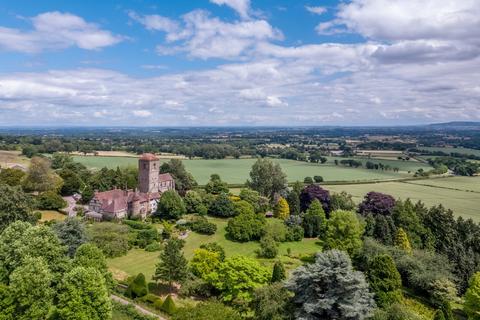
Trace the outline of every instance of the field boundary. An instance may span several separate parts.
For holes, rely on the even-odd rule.
[[[480,193],[479,191],[454,188],[442,186],[436,186],[423,183],[412,183],[408,181],[399,181],[402,183],[414,185],[421,186],[429,187],[434,188],[445,189],[449,190],[465,192]]]

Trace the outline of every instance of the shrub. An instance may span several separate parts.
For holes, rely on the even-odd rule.
[[[313,177],[313,179],[315,182],[316,183],[320,183],[324,181],[323,177],[321,176],[316,175],[316,176]]]
[[[151,243],[145,247],[145,251],[150,252],[160,251],[162,248],[161,244],[157,242],[153,242]]]
[[[235,210],[235,215],[238,215],[244,213],[255,213],[254,207],[248,202],[244,200],[240,200],[233,203]]]
[[[40,194],[37,199],[38,201],[38,208],[42,210],[58,210],[66,207],[67,206],[67,202],[58,194],[54,191],[47,191]]]
[[[231,239],[235,241],[244,242],[254,240],[258,240],[263,235],[266,222],[266,220],[263,214],[255,214],[247,213],[245,214],[241,214],[229,220],[226,229],[228,235]]]
[[[313,181],[312,177],[305,177],[304,179],[304,183],[307,184],[313,184],[314,180]]]
[[[269,235],[269,236],[273,237],[274,240],[278,242],[285,242],[286,240],[287,232],[287,228],[285,224],[282,220],[276,219],[269,219],[265,227],[265,235]]]
[[[135,298],[143,297],[148,294],[148,288],[145,277],[143,273],[139,273],[130,283],[126,291],[126,294],[128,297]]]
[[[219,195],[218,195],[208,209],[208,214],[219,217],[230,217],[234,216],[238,213],[237,212],[233,203],[230,199],[227,194],[223,193]]]
[[[240,320],[242,319],[239,313],[233,309],[229,307],[218,301],[211,301],[201,302],[195,306],[179,308],[175,315],[173,316],[172,320],[236,320]]]
[[[285,198],[281,197],[280,197],[274,208],[274,215],[276,218],[285,219],[289,217],[290,211],[288,203]]]
[[[211,235],[215,233],[217,229],[217,226],[213,223],[209,222],[206,218],[202,217],[199,217],[192,222],[190,226],[191,230],[198,233],[207,235]]]
[[[168,295],[161,307],[161,310],[170,315],[172,315],[175,313],[176,309],[176,307],[173,298],[170,296],[172,295]]]
[[[256,250],[259,257],[268,258],[275,258],[278,253],[278,245],[272,236],[267,234],[268,235],[263,236],[260,241],[260,249]]]
[[[286,239],[286,241],[290,241],[288,242],[295,241],[302,241],[302,240],[304,237],[304,230],[301,226],[295,225],[294,225],[287,228]]]
[[[285,269],[283,264],[281,261],[277,260],[274,265],[273,268],[271,283],[279,282],[285,280],[286,278]]]

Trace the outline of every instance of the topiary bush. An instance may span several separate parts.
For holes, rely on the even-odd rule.
[[[145,277],[143,273],[139,273],[130,283],[126,291],[125,295],[133,299],[143,297],[148,294],[148,288]]]
[[[170,315],[172,315],[175,313],[176,309],[176,307],[172,297],[171,296],[169,294],[163,303],[160,310],[161,310]]]

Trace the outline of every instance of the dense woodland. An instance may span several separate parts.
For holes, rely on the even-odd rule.
[[[165,192],[160,199],[157,211],[145,221],[130,220],[93,223],[83,222],[81,210],[76,218],[69,218],[62,222],[39,223],[38,209],[59,209],[65,206],[61,195],[81,194],[87,203],[94,190],[107,190],[116,186],[132,188],[137,185],[136,170],[128,169],[90,171],[64,153],[56,153],[50,158],[34,156],[27,173],[14,169],[1,170],[0,178],[0,319],[111,319],[114,306],[108,296],[112,293],[125,297],[174,319],[462,319],[480,319],[480,224],[456,216],[442,206],[426,207],[422,202],[414,203],[407,199],[400,200],[386,194],[369,192],[358,206],[347,193],[332,193],[314,181],[298,182],[289,188],[281,167],[268,159],[258,159],[252,167],[246,186],[237,195],[230,192],[227,182],[214,173],[205,188],[199,188],[180,160],[172,160],[162,165],[161,171],[170,173],[175,177],[177,190]],[[189,231],[207,235],[218,233],[216,224],[210,222],[213,217],[227,220],[226,237],[231,241],[240,243],[259,242],[256,258],[227,253],[223,247],[213,242],[196,249],[190,261],[184,257],[182,235]],[[140,273],[119,281],[114,280],[107,267],[106,258],[123,256],[133,247],[160,254],[153,279],[147,279]],[[301,243],[305,239],[317,238],[318,253],[293,257],[301,265],[291,271],[279,260],[278,247],[281,242]],[[152,290],[150,282],[168,287],[168,294],[161,297]],[[178,305],[179,299],[192,299],[203,302]]]

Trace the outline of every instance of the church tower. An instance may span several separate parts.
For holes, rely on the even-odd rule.
[[[139,191],[143,193],[147,193],[158,192],[159,188],[159,181],[160,163],[159,158],[153,154],[147,153],[142,155],[139,159]]]

